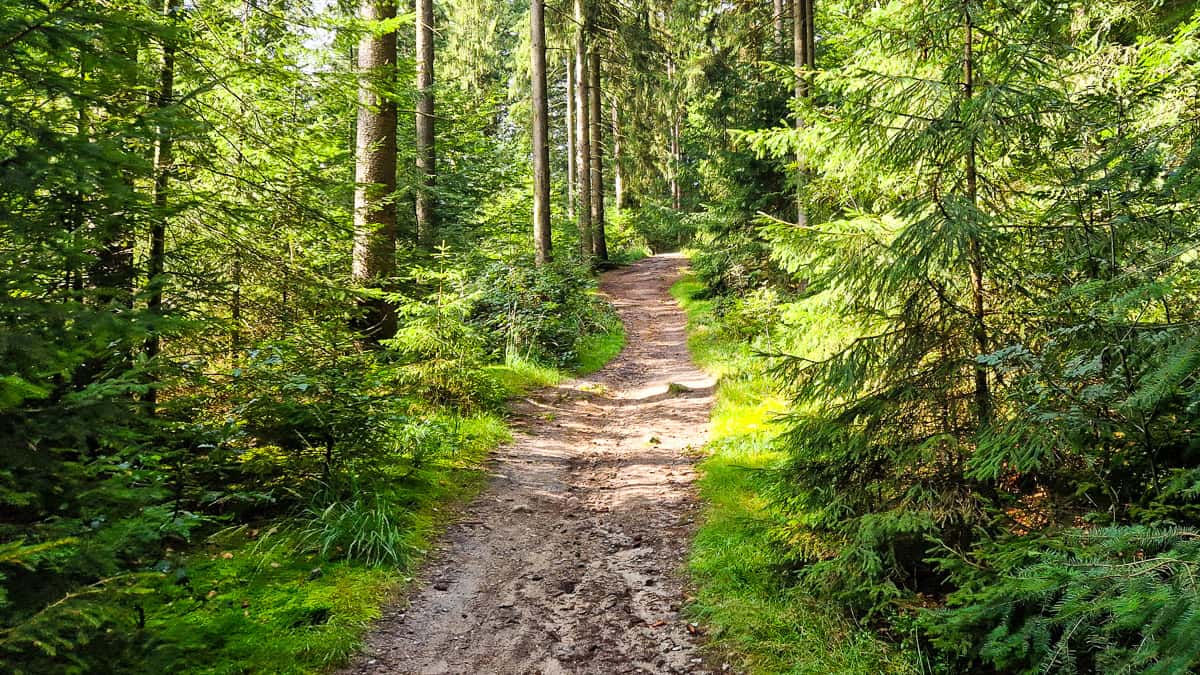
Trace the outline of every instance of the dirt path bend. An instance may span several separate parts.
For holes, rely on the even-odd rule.
[[[408,604],[388,611],[369,638],[366,652],[345,673],[708,673],[679,609],[683,601],[682,564],[697,512],[691,485],[694,477],[688,450],[705,442],[713,382],[693,365],[686,349],[685,318],[667,291],[687,261],[678,255],[661,255],[603,275],[601,286],[618,310],[627,330],[627,348],[605,368],[589,377],[543,391],[516,404],[517,439],[495,455],[490,484],[447,532]]]

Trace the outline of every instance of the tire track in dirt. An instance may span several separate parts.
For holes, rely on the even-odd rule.
[[[704,444],[714,382],[694,366],[686,349],[685,316],[667,292],[687,260],[677,255],[660,255],[603,275],[600,286],[616,307],[626,327],[627,346],[608,366],[591,376],[539,392],[514,404],[516,439],[491,459],[492,481],[446,532],[406,604],[390,608],[369,636],[364,654],[343,673],[710,673],[680,609],[684,599],[683,563],[699,509],[691,486],[695,477],[689,451]]]

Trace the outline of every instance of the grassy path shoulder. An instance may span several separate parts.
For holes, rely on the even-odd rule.
[[[714,647],[736,658],[739,668],[752,673],[856,673],[913,672],[910,663],[875,635],[850,623],[837,612],[818,605],[811,597],[783,582],[770,537],[773,516],[766,499],[772,468],[784,458],[770,442],[780,430],[771,420],[786,409],[786,402],[778,395],[747,343],[723,332],[712,301],[703,298],[705,287],[689,275],[672,287],[672,293],[688,314],[689,347],[697,364],[719,378],[706,457],[701,464],[700,493],[707,505],[703,523],[695,539],[689,565],[698,592],[690,611],[709,628]]]

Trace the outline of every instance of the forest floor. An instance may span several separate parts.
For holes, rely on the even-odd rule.
[[[626,328],[627,347],[603,369],[587,377],[535,392],[513,404],[514,442],[496,452],[489,465],[491,482],[449,527],[409,597],[388,611],[367,638],[366,651],[345,673],[705,673],[714,670],[699,650],[699,631],[680,614],[686,595],[684,561],[700,508],[695,495],[693,461],[706,439],[714,382],[693,364],[686,347],[685,316],[668,292],[687,262],[681,255],[659,255],[603,275],[600,287],[617,309]]]

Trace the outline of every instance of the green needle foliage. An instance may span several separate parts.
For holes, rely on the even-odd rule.
[[[581,4],[584,36],[568,2],[545,7],[552,260],[536,266],[531,238],[533,168],[530,6],[513,0],[435,2],[434,152],[417,165],[414,16],[368,22],[348,2],[68,0],[0,3],[0,659],[5,672],[313,672],[346,659],[382,602],[429,545],[445,501],[470,495],[486,450],[506,437],[499,417],[505,397],[600,365],[623,345],[619,323],[596,292],[596,262],[581,254],[573,210],[587,208],[568,170],[583,111],[567,104],[569,58],[579,36],[600,64],[598,166],[612,261],[690,245],[695,276],[686,283],[695,353],[722,377],[705,489],[712,506],[693,558],[701,615],[746,665],[766,671],[1177,672],[1200,669],[1194,584],[1200,504],[1200,13],[1186,1],[831,0],[780,2],[593,0]],[[417,194],[436,225],[435,241],[416,242]],[[356,184],[356,163],[390,187]],[[388,65],[360,78],[358,58]],[[810,659],[809,639],[832,653]]]
[[[925,669],[949,672],[1185,672],[1200,667],[1195,645],[1192,532],[1196,524],[1196,393],[1200,348],[1196,308],[1197,122],[1195,105],[1200,18],[1181,3],[895,2],[877,4],[817,2],[817,62],[807,94],[791,106],[800,125],[763,126],[744,111],[725,158],[747,149],[758,172],[770,163],[794,176],[806,221],[797,226],[795,206],[753,202],[712,185],[695,242],[695,267],[714,303],[720,332],[758,351],[791,406],[776,419],[778,461],[767,467],[755,495],[769,504],[775,563],[792,588],[831,603],[918,653]],[[717,120],[699,101],[690,107],[694,131]],[[794,74],[766,64],[785,88]],[[760,180],[750,194],[765,198],[773,190]],[[696,86],[699,94],[721,86],[719,79]]]

